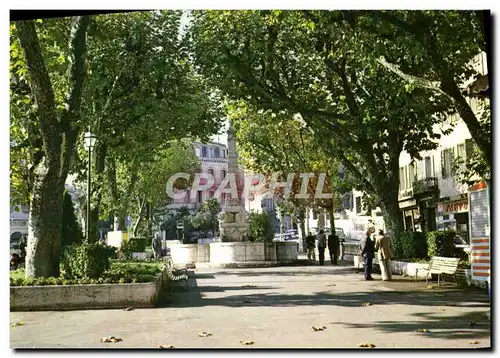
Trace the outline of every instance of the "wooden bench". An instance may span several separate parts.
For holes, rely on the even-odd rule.
[[[430,267],[426,269],[418,269],[416,271],[415,277],[418,277],[418,270],[426,271],[427,273],[426,278],[426,282],[428,282],[429,275],[434,274],[438,274],[438,287],[440,283],[440,278],[442,274],[454,275],[456,281],[456,275],[458,268],[459,258],[451,258],[445,257],[433,256],[431,259]]]
[[[167,272],[168,282],[168,287],[171,288],[171,283],[174,282],[184,281],[185,282],[186,290],[188,287],[188,278],[187,269],[176,269],[174,266],[173,260],[169,257],[166,261]]]

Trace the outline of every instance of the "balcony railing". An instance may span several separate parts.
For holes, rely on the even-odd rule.
[[[206,157],[202,157],[199,159],[203,162],[212,163],[228,163],[228,158],[218,158]]]
[[[428,177],[430,178],[426,178],[418,180],[414,183],[413,188],[414,194],[420,194],[424,193],[431,192],[438,190],[438,181],[436,177]]]
[[[403,200],[412,198],[414,194],[413,191],[413,187],[408,189],[403,190],[399,190],[398,196],[398,200]]]

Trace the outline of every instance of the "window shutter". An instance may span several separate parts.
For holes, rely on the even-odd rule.
[[[472,139],[466,139],[465,142],[465,144],[466,158],[470,158],[472,156],[474,149],[474,143]]]
[[[446,166],[445,157],[446,153],[445,150],[442,150],[441,153],[441,169],[442,179],[447,178]]]

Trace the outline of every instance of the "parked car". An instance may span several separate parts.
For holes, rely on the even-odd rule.
[[[284,240],[287,241],[294,240],[298,240],[299,238],[298,234],[298,230],[296,229],[289,229],[282,235],[284,236]]]

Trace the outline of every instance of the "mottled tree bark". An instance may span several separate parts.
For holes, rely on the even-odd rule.
[[[79,114],[84,75],[84,64],[85,34],[90,20],[88,16],[74,18],[71,26],[68,61],[69,65],[68,75],[69,89],[66,95],[67,108],[59,118],[56,112],[54,91],[45,64],[41,48],[33,21],[23,21],[16,23],[16,29],[25,58],[28,72],[30,88],[37,105],[37,114],[39,121],[39,128],[43,142],[43,158],[36,167],[34,171],[33,196],[30,207],[26,264],[26,277],[40,277],[59,276],[59,268],[62,224],[62,210],[64,186],[75,149],[75,143],[79,128],[77,124]]]

